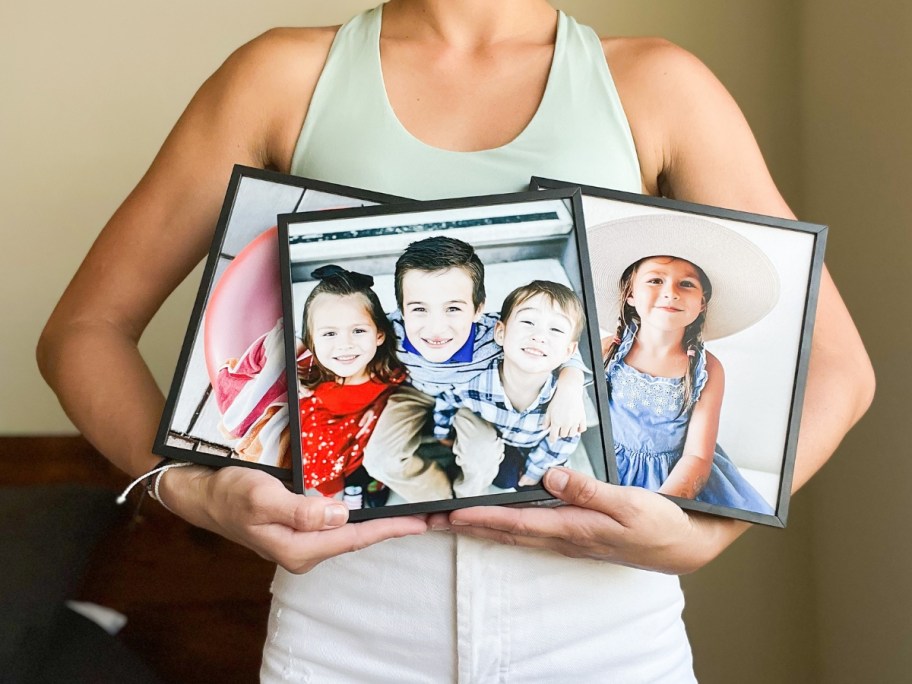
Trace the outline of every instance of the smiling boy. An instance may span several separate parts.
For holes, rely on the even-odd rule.
[[[554,373],[575,354],[585,322],[584,308],[578,297],[566,286],[548,281],[534,281],[512,291],[504,301],[494,332],[495,342],[503,348],[503,357],[495,357],[486,369],[463,386],[439,395],[435,408],[435,436],[447,435],[456,412],[467,408],[495,426],[504,442],[514,448],[509,450],[492,483],[503,488],[524,487],[538,484],[548,467],[564,464],[578,444],[579,434],[550,440],[545,420],[546,411],[558,387]]]
[[[492,425],[467,409],[456,411],[451,419],[455,437],[452,449],[461,472],[453,483],[438,463],[417,455],[421,434],[438,396],[467,384],[503,353],[494,336],[498,315],[482,313],[485,300],[484,267],[471,244],[444,236],[435,236],[410,244],[397,261],[395,271],[395,293],[399,309],[389,314],[398,342],[398,356],[408,371],[410,386],[401,387],[390,399],[365,450],[364,464],[369,473],[410,502],[481,495],[496,475],[503,456],[503,443]],[[584,374],[577,367],[562,370],[562,401],[573,403],[572,415],[584,414],[580,394]],[[578,424],[582,419],[567,422]]]

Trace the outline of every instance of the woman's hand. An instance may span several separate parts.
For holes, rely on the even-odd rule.
[[[293,573],[305,573],[327,558],[363,548],[386,539],[422,533],[428,528],[424,519],[416,517],[387,518],[348,524],[348,510],[343,503],[325,497],[296,495],[271,475],[250,468],[229,467],[218,470],[192,466],[169,470],[160,480],[160,494],[166,505],[191,523],[207,529],[249,548]]]
[[[475,507],[454,511],[449,516],[449,527],[454,533],[493,540],[505,544],[552,550],[570,557],[594,559],[673,574],[689,573],[705,565],[748,527],[747,523],[700,514],[688,513],[661,495],[641,488],[610,485],[566,468],[551,468],[542,480],[549,492],[569,505],[552,508]],[[445,524],[439,516],[434,516],[431,526],[437,530]]]

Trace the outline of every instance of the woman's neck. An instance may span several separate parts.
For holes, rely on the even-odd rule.
[[[469,49],[511,40],[541,32],[553,31],[555,10],[543,0],[390,0],[384,6],[384,34],[390,38],[407,38],[441,42]]]
[[[380,61],[387,98],[394,114],[406,131],[426,145],[450,151],[467,152],[498,148],[515,139],[532,121],[544,96],[557,41],[558,13],[542,0],[390,0],[383,10],[380,40]]]

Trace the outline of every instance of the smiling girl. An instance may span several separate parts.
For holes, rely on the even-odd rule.
[[[716,441],[724,391],[724,369],[718,359],[704,348],[704,340],[733,334],[757,322],[769,312],[778,297],[778,276],[766,257],[744,239],[703,219],[647,216],[613,222],[614,241],[625,236],[631,246],[615,268],[624,270],[617,282],[618,334],[603,349],[607,379],[611,390],[609,406],[620,484],[639,486],[668,495],[771,515],[772,508],[742,475]],[[747,282],[752,283],[749,291],[736,291]],[[639,257],[630,264],[631,253]],[[709,245],[702,251],[696,244]]]
[[[305,301],[302,326],[304,346],[308,351],[299,363],[301,435],[305,487],[317,490],[327,496],[336,496],[361,467],[364,447],[372,432],[376,420],[393,390],[406,379],[404,368],[396,358],[394,334],[377,296],[371,288],[374,279],[370,276],[349,271],[335,265],[327,265],[315,270],[311,275],[320,281]]]

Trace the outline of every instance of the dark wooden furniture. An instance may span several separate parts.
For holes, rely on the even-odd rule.
[[[205,684],[217,682],[256,682],[268,615],[270,583],[275,566],[250,551],[203,530],[192,527],[147,498],[137,510],[138,493],[135,489],[116,525],[94,551],[78,599],[97,603],[124,613],[129,621],[119,636],[164,682],[178,684]],[[110,487],[112,499],[128,482],[128,478],[112,466],[81,437],[0,437],[0,485],[24,485],[62,483],[86,483]]]

